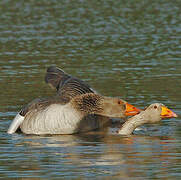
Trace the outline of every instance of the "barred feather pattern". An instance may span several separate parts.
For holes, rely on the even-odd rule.
[[[102,101],[103,96],[102,98],[100,95],[99,95],[91,93],[87,93],[87,94],[77,97],[79,98],[75,98],[72,100],[72,104],[76,107],[74,108],[78,110],[81,112],[83,112],[87,114],[95,114],[93,113],[97,114],[101,113],[103,111],[101,103]]]
[[[75,79],[69,79],[65,82],[63,87],[59,89],[57,96],[59,97],[62,102],[63,103],[67,103],[73,98],[79,95],[89,93],[94,93],[94,91],[86,85],[84,84],[79,80],[74,78]]]

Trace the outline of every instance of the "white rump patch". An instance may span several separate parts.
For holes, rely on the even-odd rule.
[[[143,128],[139,127],[138,127],[133,131],[140,131],[145,130]]]
[[[18,113],[15,117],[10,125],[10,126],[7,132],[8,134],[12,134],[15,133],[18,128],[23,121],[24,120],[24,116],[22,116]]]

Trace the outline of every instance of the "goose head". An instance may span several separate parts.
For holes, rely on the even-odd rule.
[[[164,118],[168,118],[177,117],[177,116],[174,112],[169,109],[164,105],[160,103],[154,103],[149,106],[143,111],[136,115],[130,118],[124,123],[122,127],[118,132],[120,134],[124,135],[128,135],[132,134],[132,133],[136,128],[145,124],[151,124],[159,122]]]
[[[171,118],[178,117],[176,113],[175,113],[164,105],[160,103],[156,103],[152,104],[145,109],[146,110],[141,113],[145,116],[145,118],[148,122],[149,123],[155,123],[161,121],[163,119],[167,118]]]

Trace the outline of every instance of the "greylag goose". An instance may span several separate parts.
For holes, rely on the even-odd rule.
[[[150,124],[159,122],[164,118],[168,118],[177,117],[177,114],[176,114],[165,106],[163,104],[159,103],[155,103],[153,104],[152,104],[147,108],[143,111],[136,115],[128,119],[122,126],[118,132],[119,134],[124,135],[128,135],[132,134],[133,131],[138,127],[144,124]]]
[[[15,132],[19,127],[23,133],[28,134],[72,134],[80,132],[83,129],[90,125],[92,127],[89,129],[95,129],[94,121],[92,119],[93,125],[87,124],[84,122],[82,126],[81,124],[84,118],[85,117],[90,114],[96,114],[109,117],[115,117],[122,118],[133,111],[135,114],[135,111],[139,112],[139,109],[131,107],[130,111],[128,103],[121,99],[116,98],[106,97],[93,93],[85,93],[87,94],[82,94],[73,98],[66,104],[56,97],[49,99],[37,99],[33,101],[27,106],[19,113],[17,115],[12,122],[7,132],[7,133],[11,134]]]

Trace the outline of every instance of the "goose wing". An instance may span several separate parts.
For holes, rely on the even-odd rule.
[[[62,87],[58,90],[57,94],[61,101],[65,103],[67,103],[73,98],[82,94],[89,93],[94,93],[96,92],[92,89],[86,84],[82,81],[76,78],[71,78],[67,80]]]
[[[68,103],[70,100],[76,96],[87,93],[96,93],[88,84],[81,80],[77,78],[67,74],[62,70],[56,67],[51,67],[47,69],[47,72],[45,76],[45,82],[49,84],[57,90],[57,95],[60,100],[64,103]]]
[[[48,68],[47,67],[47,71],[45,77],[45,82],[51,86],[52,88],[56,88],[57,91],[61,88],[67,79],[71,78],[71,76],[67,74],[62,70],[59,68],[52,66]]]

